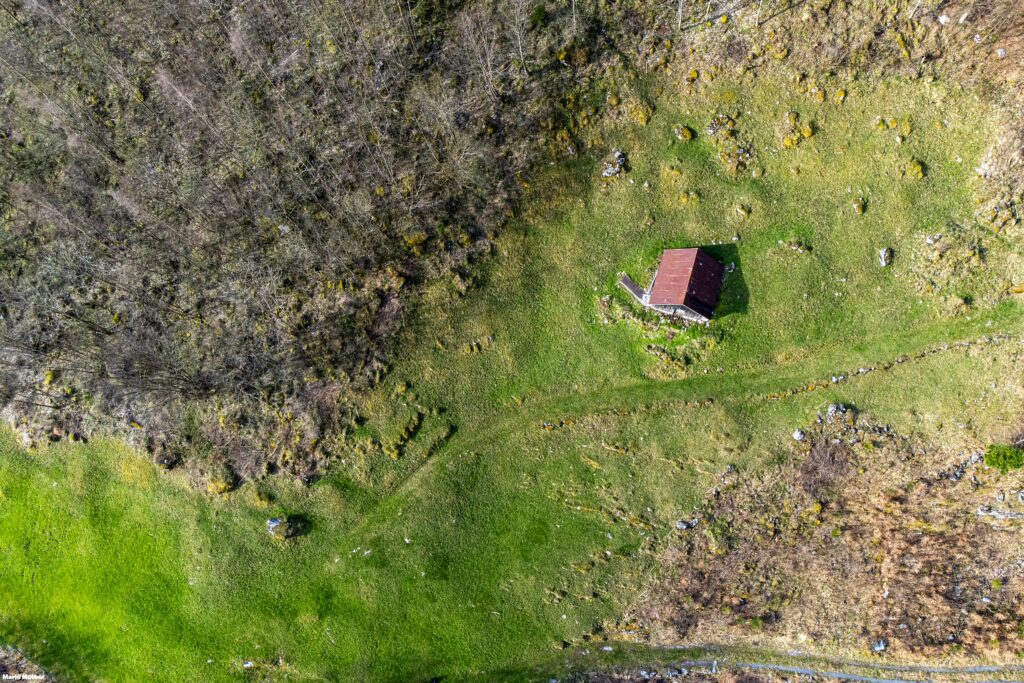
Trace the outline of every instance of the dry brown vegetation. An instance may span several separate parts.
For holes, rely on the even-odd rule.
[[[48,673],[23,656],[18,650],[8,647],[0,647],[0,675],[5,680],[15,681],[20,680],[28,680],[46,682],[53,680]]]
[[[626,624],[623,632],[658,642],[728,642],[778,646],[800,644],[822,650],[866,655],[873,648],[903,657],[931,660],[962,655],[1011,660],[1024,649],[1024,559],[1018,541],[1024,519],[1024,478],[1019,473],[1003,476],[982,464],[980,453],[947,452],[856,416],[854,409],[839,408],[807,430],[797,455],[788,463],[758,477],[727,473],[692,528],[682,529],[667,556],[665,575],[636,611],[636,621]]]
[[[473,262],[490,253],[494,233],[511,215],[517,175],[544,155],[548,132],[564,129],[564,97],[580,88],[579,79],[601,69],[618,21],[636,10],[626,6],[611,16],[514,0],[495,3],[219,3],[203,1],[185,8],[134,3],[7,3],[0,12],[0,352],[0,404],[30,444],[120,431],[168,468],[186,460],[216,490],[281,469],[309,479],[321,472],[332,454],[325,443],[354,425],[350,399],[386,371],[391,343],[417,286],[444,278],[471,282]]]

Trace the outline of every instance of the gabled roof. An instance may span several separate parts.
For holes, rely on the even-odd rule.
[[[698,248],[665,250],[649,294],[649,306],[686,306],[703,317],[710,318],[718,302],[724,270],[722,264]]]

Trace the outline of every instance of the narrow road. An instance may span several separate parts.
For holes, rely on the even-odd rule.
[[[940,681],[954,683],[1024,683],[1024,665],[982,665],[958,667],[897,664],[826,657],[802,652],[777,653],[729,646],[690,646],[641,648],[634,650],[633,644],[623,644],[627,658],[635,663],[625,667],[620,665],[614,668],[595,660],[593,671],[610,668],[621,673],[636,672],[637,680],[643,680],[642,672],[653,678],[654,674],[668,680],[685,680],[687,673],[719,674],[728,671],[763,671],[861,683],[923,683],[929,681]],[[677,660],[666,656],[675,651],[685,651],[687,658]],[[575,661],[576,667],[585,666],[586,655]],[[658,664],[643,664],[646,653],[650,660],[658,660]]]

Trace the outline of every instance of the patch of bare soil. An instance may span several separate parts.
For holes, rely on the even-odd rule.
[[[888,656],[911,660],[970,657],[998,661],[1015,660],[1024,650],[1024,480],[1019,473],[1003,475],[983,464],[980,453],[943,453],[856,415],[854,408],[832,406],[813,426],[795,434],[798,453],[787,463],[755,476],[728,472],[696,518],[677,523],[677,538],[666,555],[663,574],[619,630],[623,636],[655,643],[724,643]]]

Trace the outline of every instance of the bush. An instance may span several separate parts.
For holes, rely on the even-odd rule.
[[[984,460],[986,465],[999,469],[1001,473],[1005,474],[1011,470],[1024,468],[1024,449],[1010,445],[990,445],[986,452]]]

